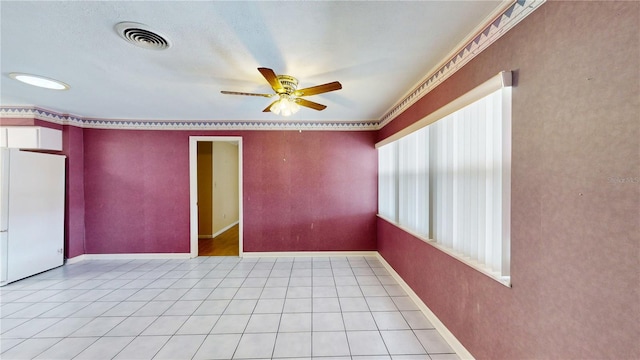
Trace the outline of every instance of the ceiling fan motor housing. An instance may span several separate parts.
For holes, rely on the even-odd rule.
[[[296,91],[298,84],[298,80],[295,78],[291,76],[287,75],[278,75],[277,77],[284,89],[283,93],[291,95],[292,94]]]

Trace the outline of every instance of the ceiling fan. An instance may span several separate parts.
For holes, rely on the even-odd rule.
[[[276,75],[272,69],[262,67],[257,69],[265,78],[275,92],[274,94],[264,94],[240,92],[228,91],[220,91],[224,94],[270,97],[278,95],[279,99],[273,102],[262,111],[265,112],[271,112],[285,116],[289,116],[297,112],[302,106],[314,109],[319,111],[324,110],[327,106],[301,98],[303,97],[320,94],[341,89],[342,85],[338,81],[301,89],[297,89],[298,83],[297,79],[288,75]]]

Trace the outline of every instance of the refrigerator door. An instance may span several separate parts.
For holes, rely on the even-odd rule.
[[[7,278],[9,282],[27,277],[63,264],[64,220],[65,156],[20,151],[16,149],[10,149],[9,166],[8,236],[7,267]]]
[[[6,231],[8,227],[8,208],[9,164],[9,156],[10,152],[9,149],[4,148],[0,148],[0,230]]]
[[[7,261],[8,243],[8,234],[5,230],[4,232],[0,233],[0,287],[7,283],[8,277],[8,265]]]
[[[7,259],[8,241],[8,210],[9,160],[9,150],[5,148],[0,148],[0,284],[1,284],[7,281]]]

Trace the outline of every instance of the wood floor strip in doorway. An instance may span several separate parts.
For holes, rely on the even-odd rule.
[[[239,224],[237,224],[213,239],[198,239],[198,256],[239,256]]]

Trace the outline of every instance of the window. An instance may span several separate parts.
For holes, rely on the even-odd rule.
[[[447,114],[437,119],[428,119],[419,127],[413,127],[410,131],[378,145],[379,155],[379,215],[392,222],[505,284],[509,283],[510,249],[510,163],[511,143],[510,88],[501,81],[499,88],[485,87],[482,92],[476,92],[470,102],[468,96],[461,106],[453,103]]]

